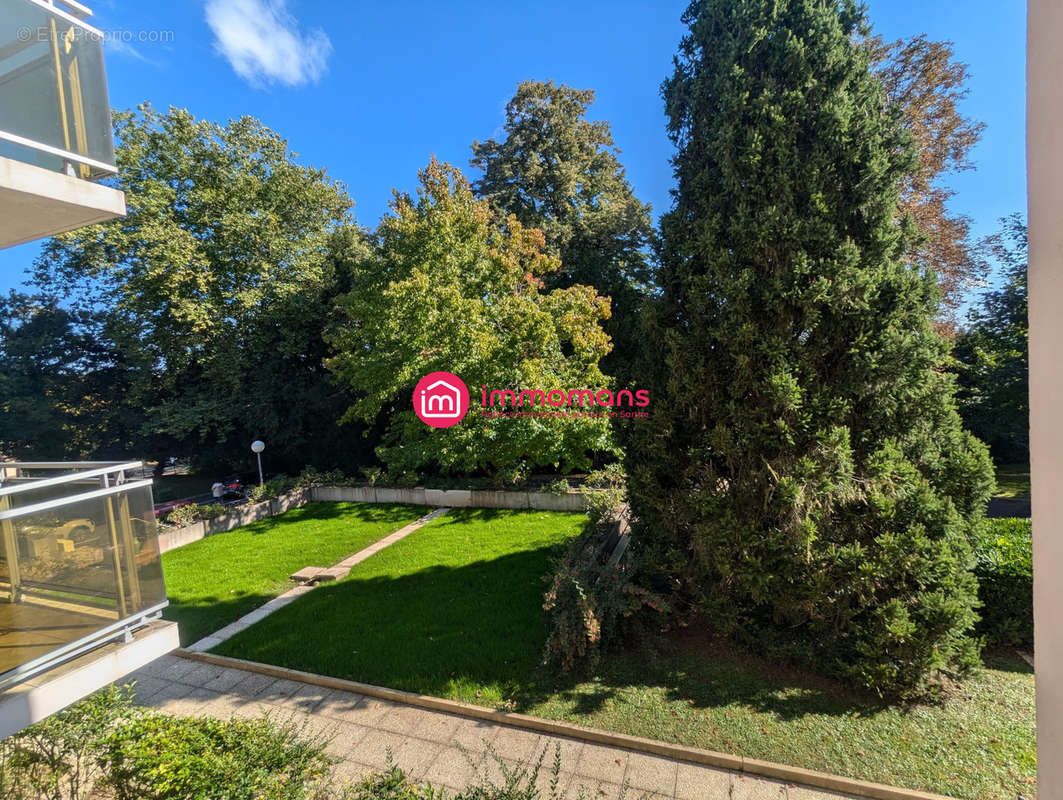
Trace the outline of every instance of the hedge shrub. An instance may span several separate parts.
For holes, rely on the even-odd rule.
[[[333,761],[324,752],[324,744],[292,723],[276,724],[267,718],[244,720],[235,718],[225,721],[212,718],[173,717],[163,714],[147,713],[136,716],[113,731],[106,741],[101,759],[104,781],[117,800],[190,800],[194,798],[224,798],[228,800],[301,800],[319,796],[316,790],[327,780]]]
[[[1033,644],[1033,587],[1031,519],[987,519],[986,527],[975,547],[976,561],[975,572],[979,581],[979,597],[983,604],[979,631],[991,645],[1031,648]]]
[[[170,525],[180,527],[188,525],[201,520],[210,520],[227,513],[229,509],[220,503],[213,503],[205,505],[190,503],[175,508],[166,515],[164,522]]]

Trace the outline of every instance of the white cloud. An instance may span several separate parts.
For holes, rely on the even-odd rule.
[[[113,52],[153,66],[159,66],[158,62],[148,58],[132,45],[120,39],[114,38],[109,38],[105,40],[105,48]]]
[[[333,45],[323,30],[304,31],[287,8],[287,0],[206,0],[206,20],[215,37],[215,47],[229,62],[237,74],[253,85],[262,86],[276,83],[288,86],[296,86],[318,81],[326,71]]]

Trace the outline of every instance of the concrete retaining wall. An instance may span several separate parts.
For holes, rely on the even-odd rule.
[[[586,496],[579,492],[570,492],[562,495],[539,492],[487,490],[455,490],[427,489],[419,487],[406,489],[381,487],[319,487],[311,490],[312,501],[349,502],[398,503],[439,507],[473,508],[529,509],[549,511],[576,512],[587,510]]]
[[[236,507],[227,513],[212,519],[200,521],[179,528],[167,530],[159,534],[159,550],[163,553],[209,536],[230,531],[234,529],[271,516],[277,515],[310,502],[311,494],[310,490],[297,490],[268,501]]]
[[[482,490],[444,490],[423,488],[359,487],[316,487],[312,489],[294,491],[269,501],[237,507],[225,514],[210,520],[201,521],[159,533],[159,549],[163,553],[215,534],[223,533],[265,518],[277,515],[310,502],[342,502],[397,503],[438,507],[471,508],[530,509],[547,511],[578,512],[587,509],[586,496],[578,492],[570,492],[562,495],[537,492]]]

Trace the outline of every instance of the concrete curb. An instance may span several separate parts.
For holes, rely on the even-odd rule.
[[[171,654],[187,659],[306,684],[346,691],[435,711],[453,714],[517,728],[694,763],[877,800],[950,800],[942,795],[879,784],[786,765],[617,733],[521,714],[500,711],[462,702],[397,690],[280,667],[207,653],[177,649]]]

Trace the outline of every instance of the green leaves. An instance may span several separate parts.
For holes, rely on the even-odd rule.
[[[678,598],[754,646],[807,661],[881,691],[919,693],[937,669],[962,670],[971,664],[974,593],[969,539],[983,512],[993,479],[984,447],[963,431],[946,376],[947,346],[932,327],[940,303],[935,280],[907,257],[921,240],[897,211],[902,183],[917,163],[910,139],[870,68],[863,19],[855,4],[784,0],[696,0],[686,12],[690,31],[682,42],[674,73],[663,85],[678,188],[673,209],[662,218],[661,296],[653,304],[642,369],[657,391],[654,429],[635,428],[625,443],[632,503],[657,581],[679,580]]]
[[[194,454],[201,463],[241,459],[253,437],[269,441],[274,465],[298,468],[310,460],[328,461],[336,434],[333,422],[347,401],[327,385],[322,334],[342,281],[331,249],[356,249],[361,234],[350,225],[351,199],[323,171],[297,164],[282,137],[248,116],[223,125],[201,120],[178,108],[164,113],[143,104],[137,111],[115,114],[119,172],[114,184],[125,192],[129,211],[125,218],[50,239],[35,267],[36,283],[80,309],[104,309],[104,326],[125,360],[128,389],[108,401],[141,421],[137,449]]]
[[[585,285],[544,292],[543,277],[559,268],[558,260],[545,252],[542,231],[524,227],[514,216],[499,222],[486,201],[477,200],[460,170],[434,160],[421,172],[418,196],[396,195],[391,214],[380,225],[372,252],[350,263],[351,291],[339,301],[345,318],[329,338],[337,354],[328,361],[329,369],[359,397],[346,417],[384,424],[387,432],[377,453],[393,472],[439,471],[445,474],[480,471],[511,478],[536,467],[569,469],[588,465],[591,452],[613,449],[607,420],[480,419],[480,386],[493,390],[577,388],[601,389],[610,385],[597,366],[611,345],[599,322],[608,317],[610,304]],[[411,407],[412,389],[421,376],[438,370],[456,373],[467,383],[474,403],[464,421],[450,429],[430,429],[417,419]]]
[[[983,242],[982,247],[985,256],[996,261],[1004,272],[1005,285],[1000,289],[986,293],[980,306],[971,313],[971,326],[957,337],[955,353],[960,390],[959,407],[969,428],[988,443],[998,461],[1025,461],[1029,458],[1028,423],[1029,413],[1028,382],[1027,259],[1027,226],[1019,214],[1003,219],[1001,231]]]
[[[628,182],[607,122],[586,120],[595,92],[575,89],[548,81],[524,81],[506,106],[505,139],[473,143],[472,165],[484,172],[473,188],[477,195],[488,200],[499,217],[514,216],[524,227],[541,229],[545,238],[545,251],[560,258],[559,268],[544,279],[548,289],[587,285],[612,301],[613,316],[604,326],[616,344],[616,352],[608,360],[608,374],[628,378],[628,366],[638,340],[637,312],[650,280],[650,251],[656,240],[649,206],[639,202]]]

